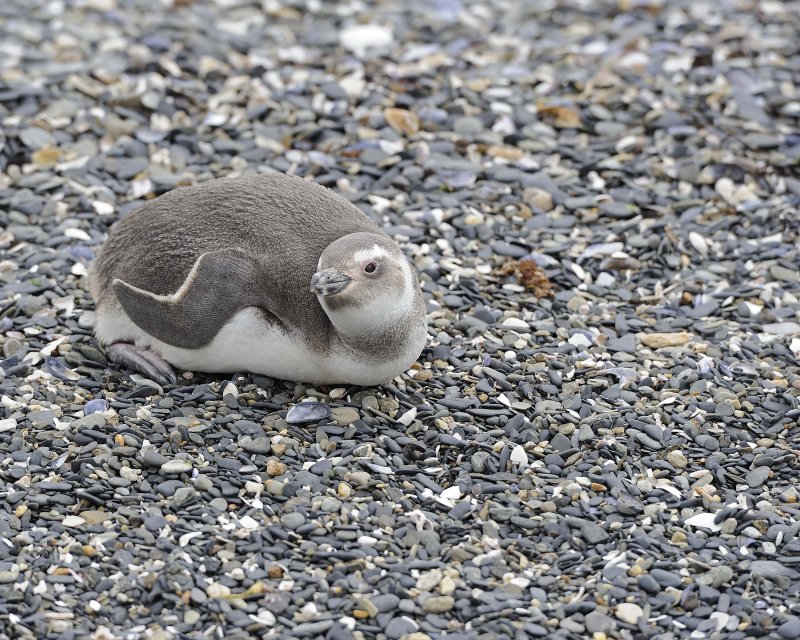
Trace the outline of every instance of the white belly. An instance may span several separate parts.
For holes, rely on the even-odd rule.
[[[246,308],[239,312],[229,321],[209,344],[198,349],[187,349],[175,347],[154,339],[146,334],[136,342],[137,346],[146,346],[160,353],[164,359],[179,368],[194,371],[234,372],[239,371],[249,371],[275,377],[312,381],[310,377],[323,366],[324,360],[309,350],[299,341],[293,340],[277,326],[265,325],[254,309]]]
[[[133,341],[137,346],[151,349],[177,368],[192,371],[217,372],[240,372],[247,371],[272,377],[310,383],[350,383],[362,385],[380,384],[389,380],[407,368],[416,358],[422,345],[414,352],[415,345],[409,345],[409,350],[386,362],[365,364],[335,351],[323,356],[308,349],[301,341],[295,340],[275,325],[265,325],[255,308],[245,308],[238,312],[209,344],[198,349],[178,348],[159,341],[137,327],[123,313],[98,315],[97,334],[103,344],[119,341]]]

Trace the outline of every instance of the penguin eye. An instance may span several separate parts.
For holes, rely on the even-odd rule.
[[[373,273],[376,271],[377,267],[377,263],[375,262],[371,262],[367,264],[366,264],[363,270],[367,273]]]

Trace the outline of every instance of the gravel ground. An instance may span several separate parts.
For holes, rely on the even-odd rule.
[[[800,508],[797,489],[800,445],[800,178],[800,3],[765,0],[408,1],[245,0],[137,2],[130,0],[5,0],[0,11],[0,639],[274,638],[637,639],[800,638]],[[146,199],[182,184],[272,168],[309,176],[339,191],[385,226],[420,268],[430,315],[430,344],[412,370],[381,388],[313,388],[252,376],[183,375],[178,388],[162,388],[108,364],[92,340],[93,307],[86,290],[86,268],[113,221]],[[308,399],[324,402],[321,413],[293,407]]]

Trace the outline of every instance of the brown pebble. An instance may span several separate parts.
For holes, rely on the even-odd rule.
[[[287,465],[277,460],[271,459],[267,461],[266,470],[269,476],[275,477],[285,473],[287,469]]]

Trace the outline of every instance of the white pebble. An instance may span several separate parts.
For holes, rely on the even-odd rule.
[[[631,624],[636,624],[643,615],[643,609],[638,604],[632,603],[620,603],[616,609],[616,617],[622,621]]]
[[[595,278],[595,283],[597,286],[604,287],[608,288],[614,286],[616,282],[616,278],[612,275],[607,272],[602,272]]]
[[[340,33],[340,42],[344,47],[360,56],[364,55],[368,49],[385,47],[391,44],[393,40],[393,33],[391,29],[384,26],[373,24],[365,24],[361,25],[353,25],[343,29]]]
[[[411,424],[416,417],[417,413],[417,409],[414,407],[412,407],[396,420],[401,424],[408,426]]]
[[[231,594],[230,588],[217,582],[213,582],[206,587],[206,592],[209,597],[214,598],[218,598],[227,596]]]
[[[248,529],[257,529],[260,525],[255,519],[248,515],[246,515],[239,519],[239,523],[243,528]]]
[[[687,525],[708,529],[715,532],[721,530],[721,524],[714,522],[715,514],[711,513],[699,513],[685,520],[684,523]]]
[[[70,272],[74,275],[80,277],[84,277],[88,275],[88,271],[86,266],[82,263],[79,262],[72,265]]]
[[[90,241],[91,239],[90,235],[85,231],[81,229],[77,228],[69,228],[64,231],[64,235],[67,237],[84,241]]]
[[[708,244],[703,236],[699,232],[691,231],[688,237],[690,242],[695,249],[704,257],[708,255],[709,248]]]
[[[589,347],[593,344],[591,340],[581,333],[575,333],[568,339],[568,343],[574,346],[579,347]]]
[[[502,324],[507,327],[521,330],[528,331],[530,328],[529,324],[522,319],[513,317],[509,317],[504,320]]]
[[[183,547],[187,546],[190,541],[195,538],[203,535],[202,532],[194,531],[196,532],[190,532],[182,535],[179,539],[179,546]]]
[[[95,211],[99,215],[111,215],[114,213],[115,209],[113,204],[106,202],[97,200],[92,202],[92,205]]]
[[[78,527],[84,525],[86,521],[82,517],[74,515],[66,515],[62,521],[62,524],[66,527]]]
[[[173,459],[163,463],[160,468],[163,473],[184,473],[189,471],[192,469],[192,465],[189,461],[185,460]]]
[[[528,456],[524,448],[520,445],[516,445],[513,449],[510,456],[510,462],[520,465],[527,465],[529,461]]]
[[[443,498],[447,500],[457,500],[461,498],[462,492],[458,485],[454,485],[443,490],[440,495]]]

